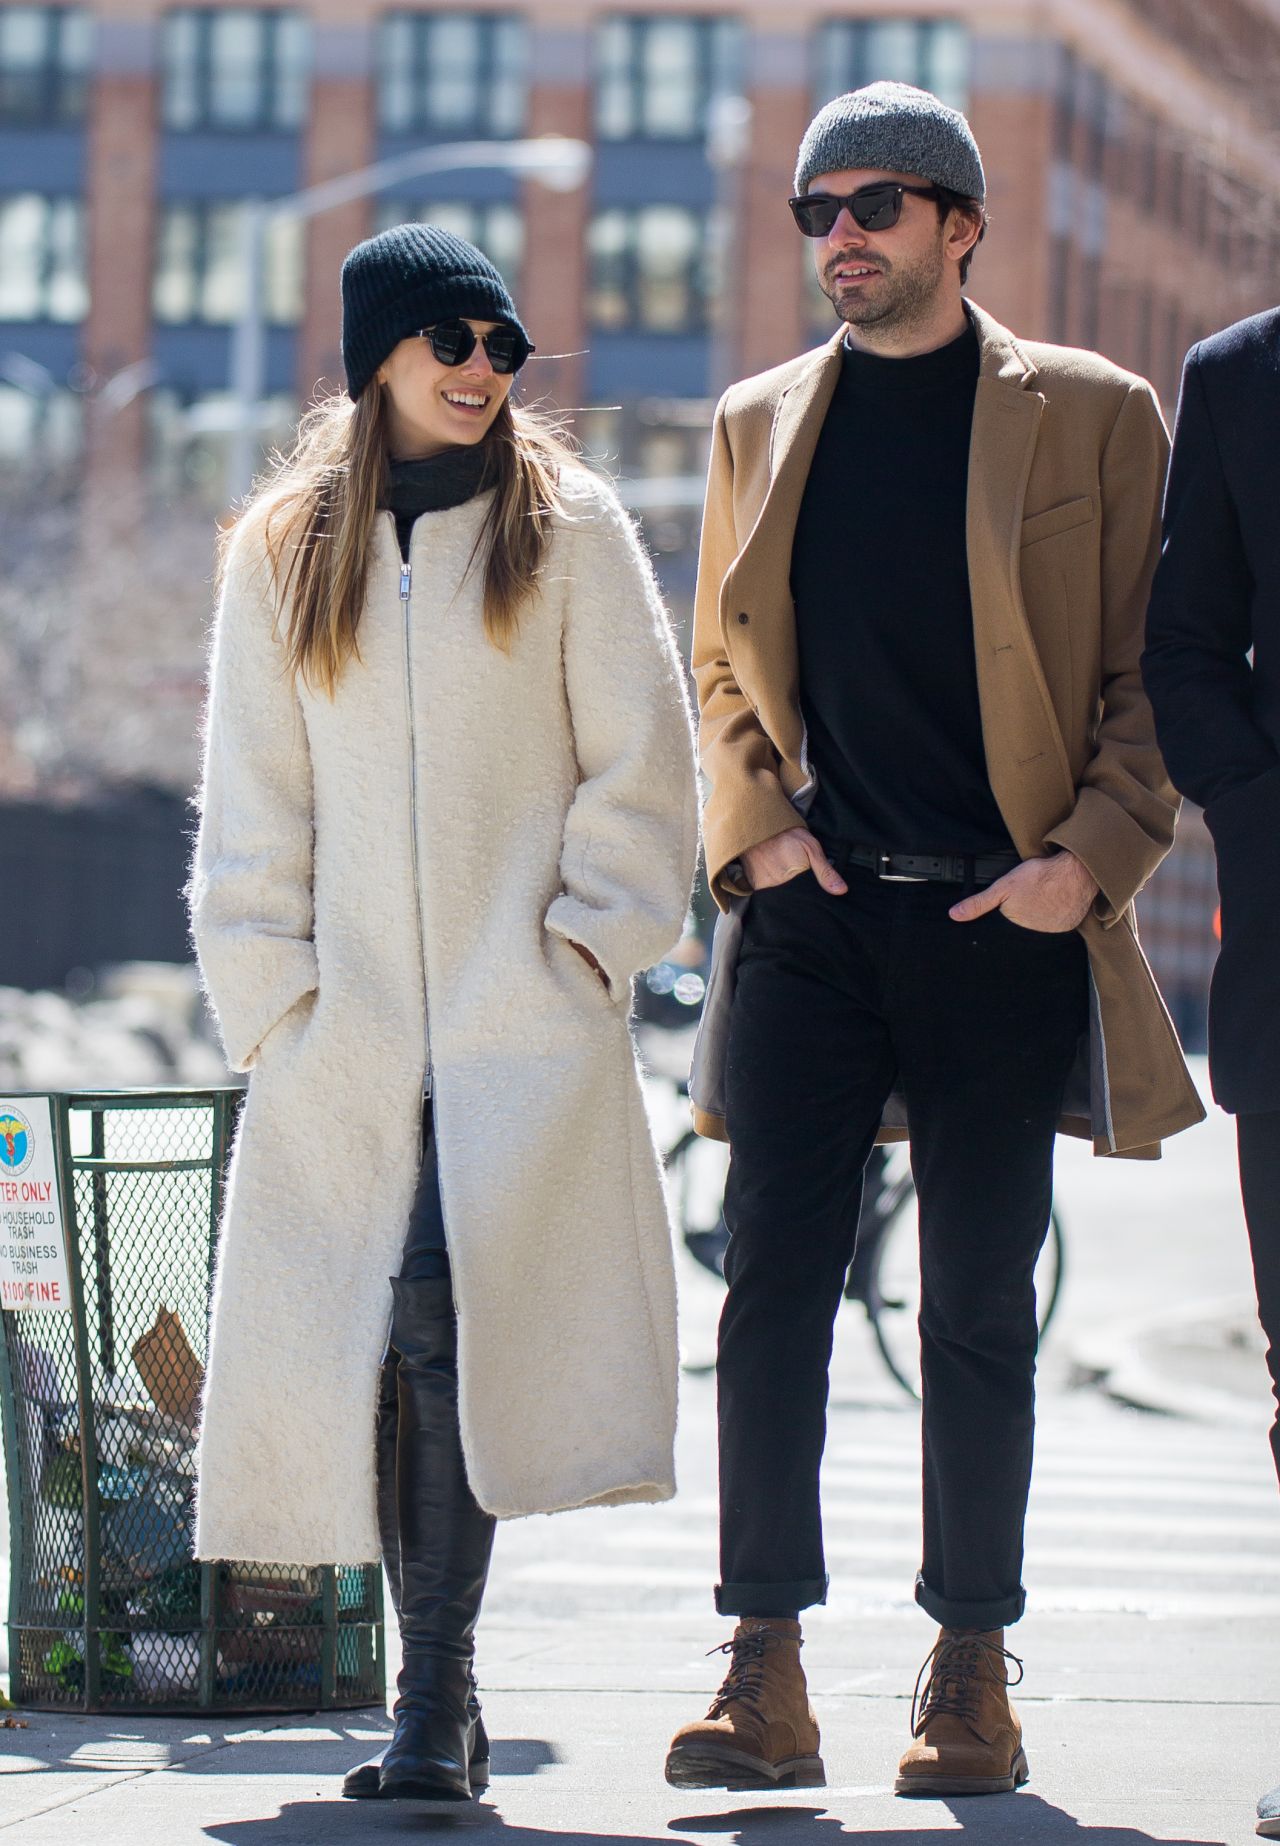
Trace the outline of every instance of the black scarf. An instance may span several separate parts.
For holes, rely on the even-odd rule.
[[[486,444],[480,444],[450,448],[433,457],[390,461],[388,486],[380,501],[381,506],[393,512],[402,556],[408,559],[410,537],[415,520],[423,513],[448,509],[465,503],[479,493],[488,458]]]

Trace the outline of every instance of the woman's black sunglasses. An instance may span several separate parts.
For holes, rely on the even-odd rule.
[[[452,367],[464,364],[473,354],[478,342],[482,344],[495,374],[505,375],[517,373],[536,349],[517,329],[502,325],[480,337],[465,320],[452,319],[418,330],[418,336],[429,341],[433,355],[439,363]]]
[[[797,226],[806,237],[815,238],[829,235],[843,209],[847,208],[857,224],[865,230],[880,231],[892,228],[899,221],[904,193],[937,200],[941,195],[937,187],[911,185],[889,182],[872,182],[843,197],[821,192],[790,198],[789,204]]]

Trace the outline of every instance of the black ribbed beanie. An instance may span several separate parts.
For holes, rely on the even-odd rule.
[[[516,329],[533,349],[503,279],[489,259],[471,243],[437,226],[416,222],[394,226],[350,250],[340,272],[343,310],[342,351],[349,395],[357,399],[386,357],[401,340],[434,323],[457,317],[506,323]]]

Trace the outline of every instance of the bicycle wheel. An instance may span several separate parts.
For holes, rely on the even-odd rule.
[[[920,1398],[920,1365],[918,1320],[920,1296],[918,1211],[914,1185],[900,1185],[882,1222],[884,1227],[868,1263],[865,1302],[867,1315],[881,1356],[893,1379],[913,1397]],[[1051,1211],[1049,1230],[1035,1273],[1038,1324],[1042,1338],[1061,1296],[1064,1264],[1064,1241],[1061,1223],[1056,1208]]]

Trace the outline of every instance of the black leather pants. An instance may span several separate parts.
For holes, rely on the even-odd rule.
[[[403,1281],[429,1280],[448,1276],[450,1272],[439,1186],[439,1163],[431,1102],[426,1098],[423,1107],[421,1164],[402,1251],[399,1279]]]

